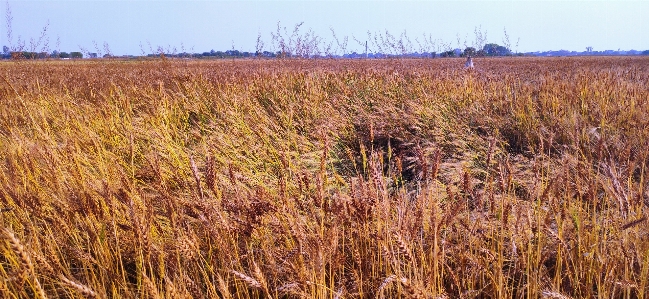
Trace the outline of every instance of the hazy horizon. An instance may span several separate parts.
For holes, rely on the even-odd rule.
[[[503,27],[507,30],[512,50],[522,52],[557,50],[583,51],[590,45],[594,51],[611,50],[649,50],[649,19],[642,16],[649,15],[649,1],[424,1],[410,2],[388,1],[130,1],[7,1],[3,5],[5,23],[7,3],[11,10],[12,42],[8,41],[7,26],[0,26],[0,44],[16,46],[19,38],[29,47],[31,39],[38,41],[45,25],[49,23],[46,33],[48,50],[79,51],[81,47],[95,53],[95,43],[102,52],[106,43],[114,55],[138,55],[160,47],[177,51],[196,52],[227,50],[255,51],[257,35],[261,34],[266,50],[271,51],[271,32],[275,32],[279,21],[290,32],[297,23],[304,22],[301,33],[311,30],[326,41],[333,41],[330,28],[334,29],[339,40],[348,35],[348,52],[364,50],[353,38],[363,41],[368,39],[367,32],[378,33],[389,32],[397,37],[405,31],[413,43],[425,34],[454,48],[474,44],[476,27],[487,33],[487,41],[504,45]]]

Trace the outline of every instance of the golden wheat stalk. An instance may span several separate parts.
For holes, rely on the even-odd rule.
[[[69,279],[63,275],[60,275],[59,278],[63,282],[69,286],[75,289],[80,293],[85,296],[90,298],[94,298],[97,297],[97,293],[87,286]]]
[[[32,257],[33,256],[39,266],[43,267],[46,273],[47,272],[49,274],[54,274],[55,272],[54,268],[53,268],[47,260],[43,257],[37,254],[33,253]]]
[[[174,283],[167,277],[164,278],[165,284],[165,297],[168,298],[179,298],[180,296],[179,292]]]
[[[563,294],[559,292],[557,292],[546,290],[547,291],[542,291],[542,294],[541,292],[543,298],[562,299],[571,299],[571,297]]]
[[[47,298],[45,292],[36,276],[36,272],[30,257],[27,251],[18,238],[14,234],[13,232],[6,228],[2,228],[2,233],[9,242],[11,248],[14,252],[19,258],[20,264],[20,271],[18,275],[21,282],[27,279],[27,275],[31,275],[33,282],[35,291],[39,297],[44,299]]]
[[[157,286],[156,285],[147,275],[143,275],[143,283],[149,297],[153,299],[159,299],[161,298],[160,293]]]
[[[411,283],[411,281],[405,278],[400,278],[398,280],[404,288],[408,294],[409,298],[420,299],[424,299],[428,298],[425,291],[420,287]]]
[[[412,261],[412,257],[410,249],[408,245],[405,241],[400,234],[396,234],[396,237],[397,245],[402,256],[408,261]]]
[[[225,299],[229,299],[232,298],[229,288],[227,284],[220,274],[217,274],[217,279],[219,291],[221,292],[221,297]]]
[[[251,286],[255,288],[261,289],[262,287],[260,283],[258,281],[251,277],[237,271],[233,270],[231,272],[238,277],[246,282]]]
[[[87,286],[69,279],[65,276],[64,275],[60,275],[59,277],[61,281],[65,283],[67,285],[75,289],[84,296],[86,297],[93,298],[97,297],[97,293]]]
[[[203,294],[200,289],[199,287],[194,280],[190,277],[186,275],[184,275],[184,280],[188,289],[191,294],[192,297],[200,299],[204,298]]]
[[[192,174],[195,180],[197,188],[197,192],[201,201],[204,197],[204,195],[202,187],[199,173],[198,168],[192,156],[190,154],[189,160],[190,158],[190,164],[192,172]]]
[[[397,280],[397,276],[395,275],[391,275],[387,277],[383,280],[377,291],[378,296],[383,297],[383,295],[382,293],[384,288],[394,281]]]
[[[261,271],[258,266],[254,262],[255,272],[255,276],[258,278],[256,279],[239,272],[232,270],[233,275],[234,274],[241,279],[245,281],[251,286],[258,289],[262,290],[266,294],[267,298],[273,298],[271,295],[269,290],[262,272]],[[262,282],[261,283],[258,279],[262,280]]]
[[[33,265],[24,247],[11,231],[7,229],[3,229],[2,233],[9,242],[9,244],[12,250],[18,257],[18,262],[20,263],[19,272],[15,276],[18,280],[23,281],[27,278],[28,272],[31,272],[33,268]]]

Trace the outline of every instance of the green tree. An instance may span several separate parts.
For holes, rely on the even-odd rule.
[[[462,56],[464,57],[469,56],[476,56],[476,49],[473,47],[467,47],[463,52]]]
[[[443,52],[439,55],[442,57],[455,57],[456,55],[455,56],[455,52],[454,50],[450,50],[448,51]]]
[[[71,58],[83,58],[83,54],[80,52],[71,52],[70,55]]]
[[[511,55],[511,51],[507,48],[494,43],[489,43],[484,46],[483,49],[485,52],[487,56],[502,56]]]

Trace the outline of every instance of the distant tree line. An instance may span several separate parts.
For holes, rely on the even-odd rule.
[[[2,56],[1,54],[2,59],[46,59],[50,58],[73,59],[80,59],[85,56],[80,52],[64,52],[54,51],[51,53],[43,52],[21,51],[12,51],[6,46],[4,46]]]
[[[158,53],[154,53],[138,56],[151,58],[162,57],[168,58],[205,59],[263,58],[372,58],[376,59],[387,58],[431,58],[474,57],[525,56],[564,56],[587,55],[649,55],[649,50],[641,51],[614,51],[610,50],[597,52],[592,51],[592,47],[587,47],[587,52],[566,51],[566,50],[542,52],[518,53],[513,53],[510,48],[494,43],[488,43],[481,47],[466,46],[463,51],[459,48],[453,49],[446,44],[446,50],[438,52],[433,51],[425,52],[410,51],[404,50],[400,53],[396,51],[388,51],[388,53],[356,53],[358,52],[336,54],[330,53],[319,53],[303,50],[296,52],[285,47],[278,51],[264,51],[258,46],[258,51],[252,52],[235,50],[219,51],[212,50],[208,52],[196,53],[166,53],[162,50]],[[83,53],[79,51],[71,52],[60,52],[55,50],[50,53],[44,52],[22,51],[11,51],[9,47],[4,45],[1,59],[59,59],[104,58],[139,58],[133,55],[115,56],[108,54],[100,56],[96,53]],[[312,53],[307,55],[303,53]]]
[[[189,53],[185,52],[179,53],[166,53],[148,54],[147,57],[157,57],[162,56],[166,57],[183,58],[211,58],[209,57],[218,58],[244,58],[260,56],[255,53],[237,50],[219,51],[212,50],[208,52],[196,53]],[[269,55],[268,57],[274,57]]]

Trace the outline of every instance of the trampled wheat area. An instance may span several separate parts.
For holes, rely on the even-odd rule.
[[[0,297],[5,298],[582,298],[645,298],[649,297],[648,171],[649,139],[649,58],[526,58],[474,59],[476,69],[464,71],[462,59],[400,60],[351,60],[101,61],[4,62],[0,64],[0,252]]]

